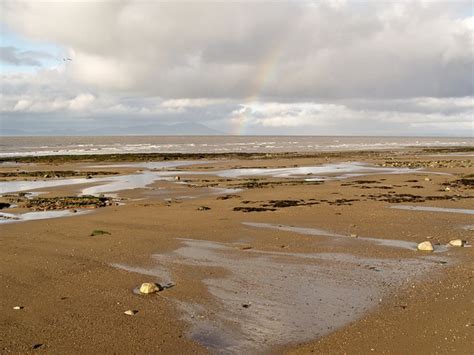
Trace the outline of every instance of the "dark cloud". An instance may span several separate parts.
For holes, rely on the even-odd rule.
[[[362,3],[347,1],[287,2],[202,2],[106,1],[97,3],[83,2],[25,2],[16,0],[5,4],[6,18],[9,25],[28,35],[58,43],[70,49],[75,59],[70,69],[75,79],[104,90],[115,90],[153,95],[168,98],[197,97],[244,98],[249,97],[288,99],[387,98],[467,96],[473,94],[473,19],[460,19],[459,14],[469,2],[445,2],[405,1],[391,2],[367,1]]]

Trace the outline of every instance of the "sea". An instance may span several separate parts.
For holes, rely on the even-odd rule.
[[[0,157],[64,155],[101,154],[145,153],[197,153],[264,152],[268,153],[279,152],[347,151],[356,150],[397,149],[411,147],[439,147],[474,146],[474,137],[403,137],[321,136],[65,136],[43,137],[35,136],[33,137],[0,137]]]

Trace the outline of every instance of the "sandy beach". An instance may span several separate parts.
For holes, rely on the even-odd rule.
[[[0,348],[2,353],[164,353],[419,354],[471,354],[474,347],[474,278],[473,163],[472,147],[454,149],[406,149],[388,151],[251,154],[153,154],[4,158],[0,168],[1,177],[0,274]],[[144,281],[160,284],[160,292],[142,296],[136,290]],[[418,242],[431,241],[434,252],[417,251]],[[463,247],[449,246],[451,240],[461,239]],[[130,309],[134,315],[123,314]]]
[[[440,1],[319,0],[313,1],[216,1],[90,0],[73,1],[1,0],[0,83],[0,354],[246,354],[474,355],[474,16],[472,0]]]

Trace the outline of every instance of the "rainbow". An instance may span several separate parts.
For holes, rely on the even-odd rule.
[[[242,106],[258,102],[260,95],[267,85],[275,75],[275,70],[285,48],[286,41],[280,39],[272,49],[260,62],[257,67],[257,73],[250,87],[250,93],[243,99]],[[246,128],[247,120],[244,113],[242,113],[232,118],[234,122],[232,132],[233,135],[246,135]]]

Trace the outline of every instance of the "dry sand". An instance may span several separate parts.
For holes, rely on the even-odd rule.
[[[45,352],[61,354],[78,353],[294,353],[355,354],[378,353],[396,354],[471,353],[474,346],[474,249],[469,247],[458,248],[445,246],[450,240],[458,238],[474,244],[472,225],[472,184],[457,181],[473,173],[471,156],[432,156],[410,151],[369,154],[303,156],[249,159],[215,159],[190,166],[172,167],[173,173],[159,171],[161,178],[144,188],[113,192],[121,204],[91,210],[68,217],[0,224],[0,334],[1,353]],[[351,177],[336,171],[324,174],[326,181],[317,181],[321,174],[293,176],[243,176],[232,178],[218,172],[231,168],[274,168],[318,166],[349,161],[414,169],[397,172],[374,170]],[[97,163],[76,161],[56,163],[52,162],[0,167],[0,172],[70,170],[75,171],[114,171],[126,176],[148,168],[135,166],[90,167]],[[101,178],[76,184],[44,188],[45,196],[67,196],[80,193],[83,189],[103,184]],[[173,287],[148,296],[138,295],[132,291],[143,282],[174,283]],[[467,210],[462,213],[399,210],[388,207],[400,205],[423,206]],[[435,253],[416,252],[416,244],[429,239],[435,246]],[[20,208],[9,208],[1,212],[15,213],[28,212]],[[4,178],[4,186],[25,176]],[[110,234],[90,236],[93,230],[102,230]],[[125,310],[139,311],[133,316],[124,315]]]

